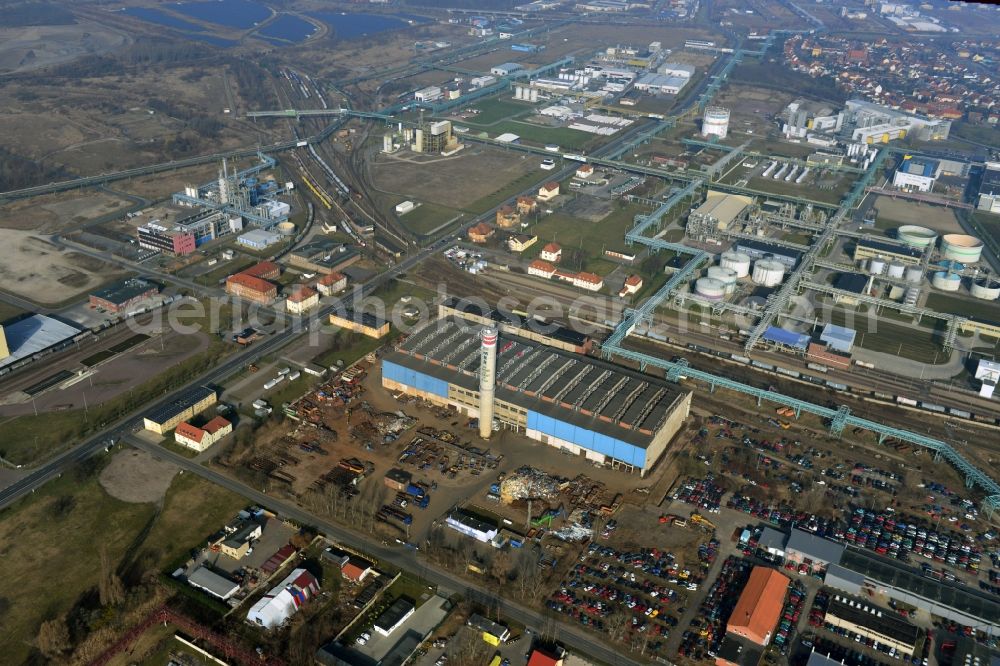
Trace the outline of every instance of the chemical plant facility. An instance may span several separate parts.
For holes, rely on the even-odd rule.
[[[451,319],[437,319],[424,326],[382,360],[382,383],[385,388],[418,396],[432,403],[449,406],[470,417],[479,418],[481,435],[488,437],[495,424],[526,434],[529,438],[614,467],[647,474],[664,453],[669,442],[679,432],[690,411],[692,393],[664,381],[582,355],[568,353],[516,337],[499,338],[496,329],[485,329],[481,340],[478,327]]]

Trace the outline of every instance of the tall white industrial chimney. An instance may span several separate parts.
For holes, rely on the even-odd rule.
[[[479,388],[480,407],[479,412],[479,435],[484,439],[488,439],[492,432],[494,411],[496,356],[496,349],[498,334],[497,329],[488,327],[482,330],[481,335],[480,381]]]

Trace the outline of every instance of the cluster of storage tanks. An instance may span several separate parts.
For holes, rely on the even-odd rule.
[[[983,249],[983,243],[976,237],[963,234],[946,234],[940,238],[940,253],[943,259],[961,262],[967,264],[973,264],[980,261]],[[934,245],[938,240],[938,233],[931,229],[916,225],[905,225],[898,228],[897,233],[897,238],[902,244],[921,250]]]
[[[870,274],[878,276],[886,276],[890,278],[901,280],[912,283],[919,283],[923,278],[923,271],[920,267],[914,266],[907,266],[898,262],[890,262],[881,258],[874,258],[869,261],[868,269]]]
[[[847,156],[850,162],[860,164],[861,168],[867,170],[877,155],[877,149],[871,147],[865,144],[855,143],[847,146]]]
[[[753,262],[748,254],[730,250],[722,253],[719,260],[719,265],[707,268],[706,276],[695,281],[693,293],[706,300],[721,300],[733,293],[740,279],[750,277],[754,284],[766,287],[773,287],[782,283],[787,267],[782,263],[773,259],[763,258]]]
[[[778,161],[771,161],[762,173],[763,178],[771,177],[775,180],[783,180],[790,183],[793,179],[796,184],[801,184],[811,171],[810,167],[806,167],[799,171],[800,167]]]

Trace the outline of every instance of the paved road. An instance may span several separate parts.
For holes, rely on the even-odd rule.
[[[155,444],[130,436],[126,441],[130,444],[202,477],[298,523],[314,526],[331,538],[364,551],[399,568],[416,573],[434,585],[459,592],[466,598],[495,604],[499,600],[493,592],[451,573],[426,565],[415,551],[400,547],[386,547],[381,539],[357,532],[324,520],[291,503],[276,499],[253,489],[245,484]],[[641,663],[621,654],[595,637],[574,626],[561,622],[559,635],[561,640],[600,662],[615,666],[629,666]],[[520,604],[501,598],[499,602],[502,613],[515,621],[531,627],[545,626],[550,618]]]

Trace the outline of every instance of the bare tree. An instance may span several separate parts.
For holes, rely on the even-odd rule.
[[[121,603],[124,599],[125,593],[124,587],[121,580],[115,571],[110,561],[106,548],[103,544],[100,548],[100,577],[98,587],[99,595],[99,599],[102,606],[117,605]]]

